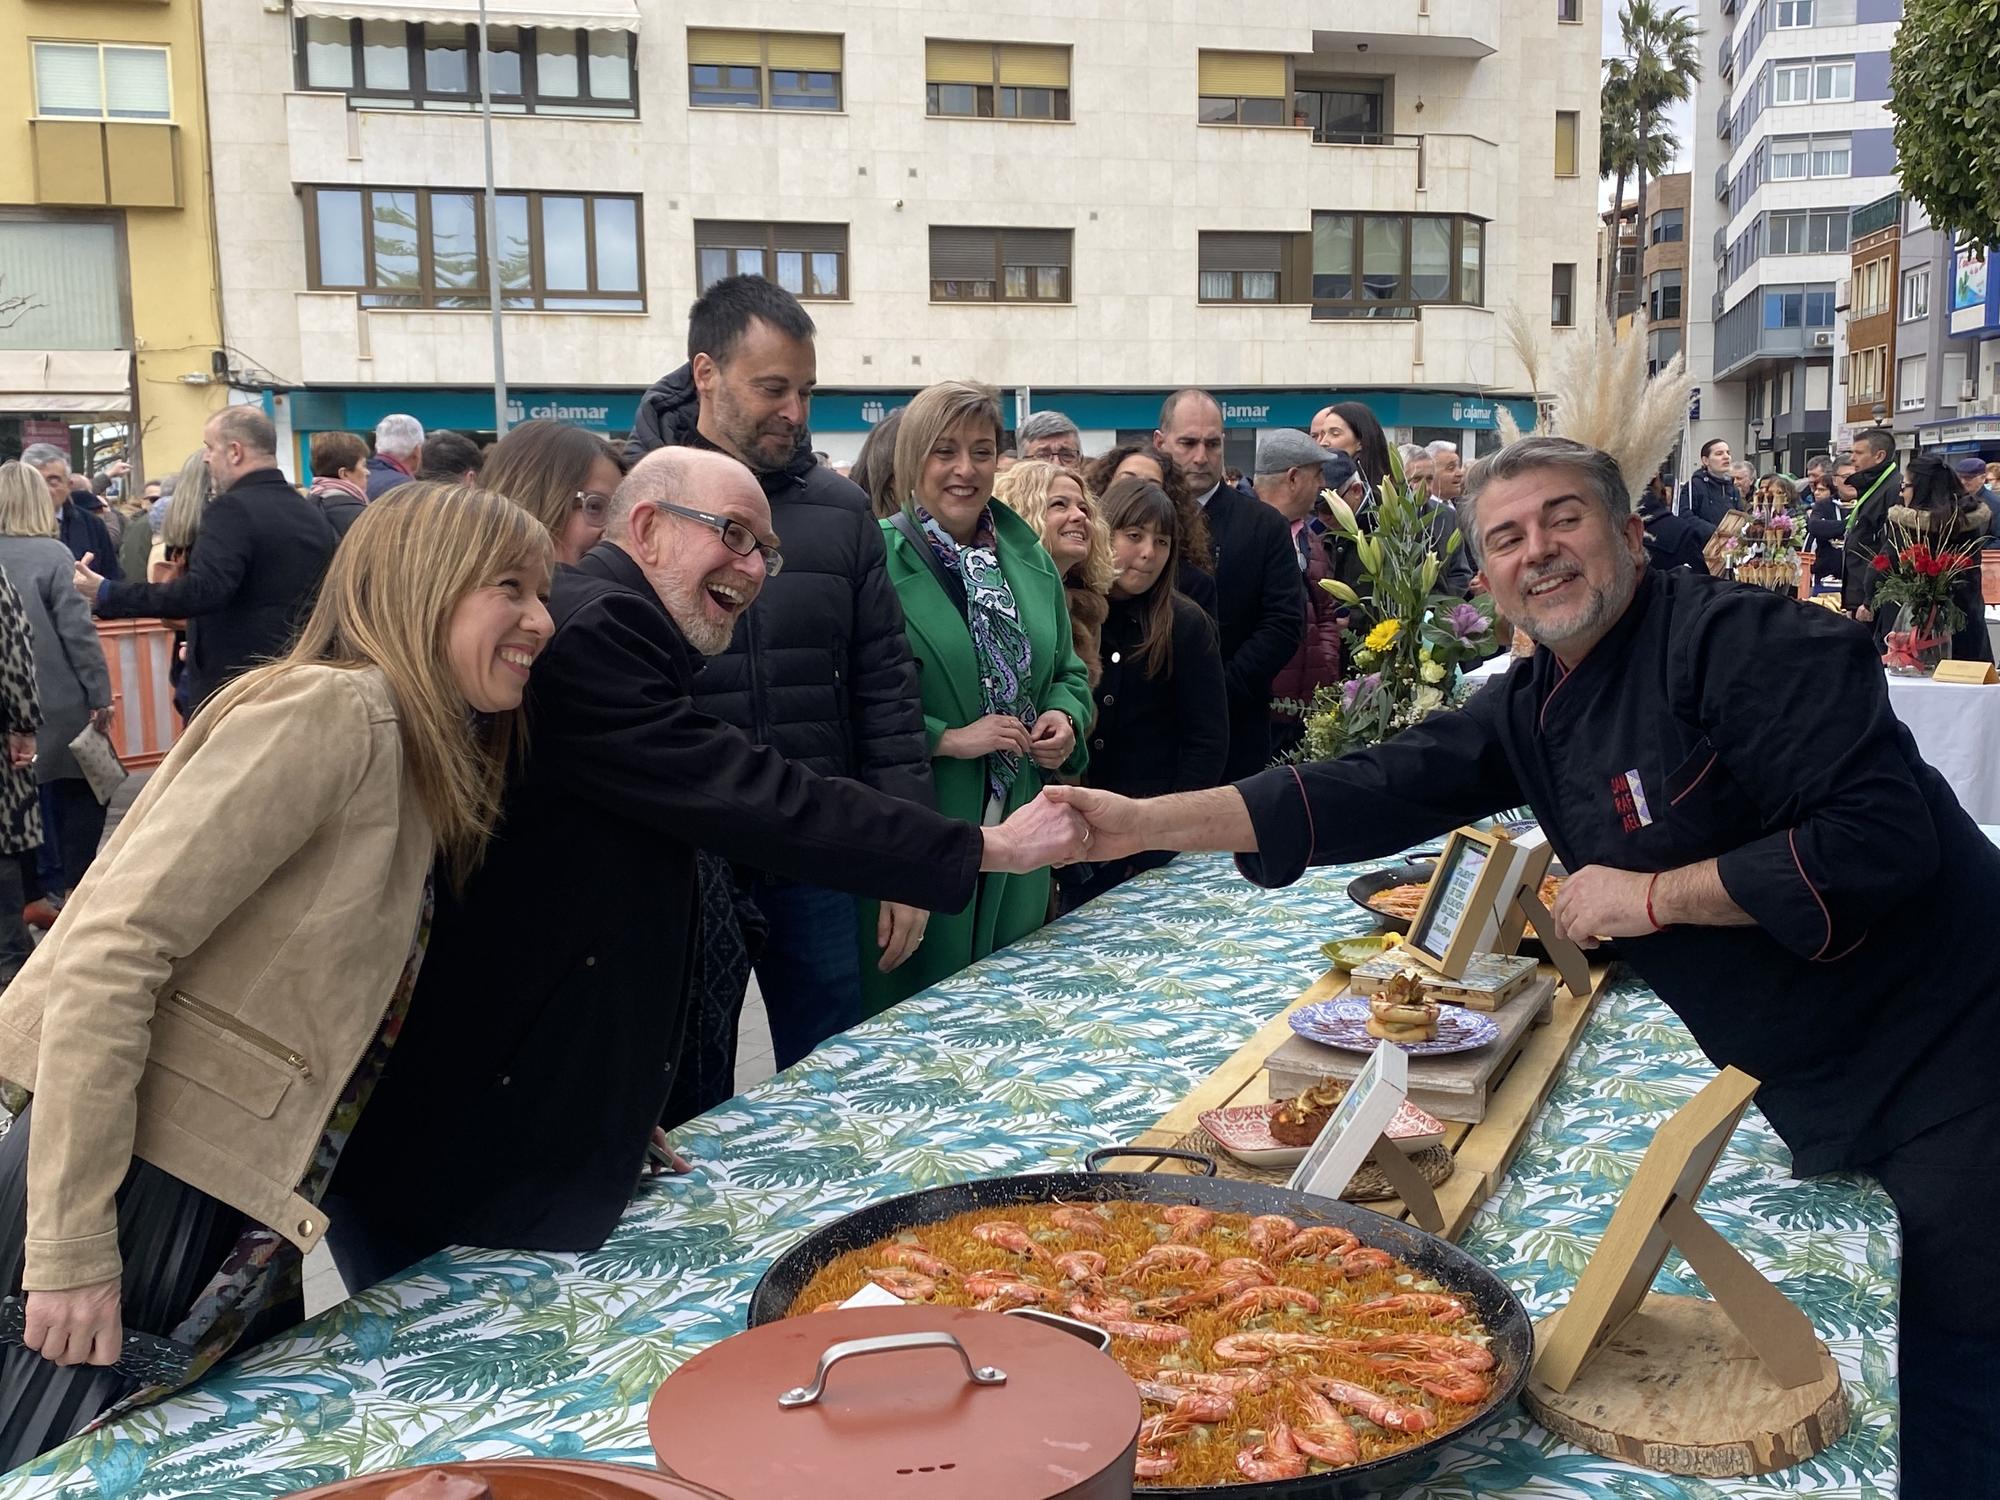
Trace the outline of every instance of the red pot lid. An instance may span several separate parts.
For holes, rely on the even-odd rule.
[[[288,1500],[727,1500],[715,1492],[675,1477],[624,1465],[532,1459],[514,1459],[436,1465],[376,1473],[293,1494]]]
[[[1072,1334],[1025,1318],[949,1307],[852,1308],[784,1320],[736,1335],[694,1356],[663,1383],[650,1408],[649,1431],[662,1468],[747,1500],[904,1500],[1040,1500],[1069,1493],[1115,1472],[1130,1489],[1141,1410],[1133,1381],[1111,1357]],[[826,1370],[823,1394],[809,1403],[781,1406],[779,1397],[812,1387],[832,1346],[928,1334],[931,1344],[852,1354]],[[935,1335],[956,1338],[964,1357]]]

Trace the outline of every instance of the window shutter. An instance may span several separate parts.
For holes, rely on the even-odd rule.
[[[1067,230],[1029,229],[1005,229],[1000,232],[1001,258],[1005,266],[1039,265],[1068,267],[1071,259],[1071,232]]]
[[[842,65],[842,40],[840,36],[781,32],[767,33],[765,39],[770,67],[790,70],[838,72]]]
[[[1200,271],[1233,272],[1249,271],[1278,272],[1283,268],[1283,243],[1281,235],[1231,232],[1201,233],[1199,245],[1199,267]]]
[[[993,84],[994,80],[993,48],[991,43],[933,39],[926,39],[926,76],[929,83]]]
[[[933,227],[930,232],[930,275],[933,280],[994,280],[996,276],[994,253],[995,234],[991,229],[944,227]]]
[[[843,253],[847,250],[848,230],[845,224],[819,223],[780,223],[775,226],[776,245],[779,250]]]
[[[44,115],[86,116],[97,117],[102,114],[99,50],[95,45],[73,45],[37,43],[34,48],[37,113]]]
[[[1286,61],[1282,54],[1205,51],[1199,53],[1199,94],[1203,96],[1242,97],[1283,97],[1287,96]]]
[[[698,247],[717,248],[765,248],[770,226],[760,222],[740,221],[695,220],[693,227],[695,241]]]
[[[1009,45],[1001,46],[999,62],[999,81],[1002,85],[1064,89],[1069,87],[1069,48],[1061,46]]]
[[[758,32],[691,28],[688,33],[688,59],[691,64],[704,65],[757,66],[762,63],[762,37]]]
[[[104,50],[104,79],[107,113],[113,117],[147,119],[168,119],[172,115],[166,52],[162,49],[106,46]]]

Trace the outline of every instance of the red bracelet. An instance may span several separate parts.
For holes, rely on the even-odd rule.
[[[1657,919],[1654,912],[1653,901],[1654,886],[1659,876],[1659,872],[1655,872],[1650,878],[1646,890],[1645,906],[1648,920],[1655,932],[1666,930]]]

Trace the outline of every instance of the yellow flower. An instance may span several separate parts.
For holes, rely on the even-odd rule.
[[[1368,649],[1378,652],[1386,651],[1395,641],[1400,633],[1401,623],[1399,619],[1392,618],[1381,621],[1365,636],[1364,644]]]
[[[1434,662],[1424,662],[1420,668],[1420,676],[1425,683],[1436,684],[1444,680],[1446,673],[1445,667],[1441,664]]]

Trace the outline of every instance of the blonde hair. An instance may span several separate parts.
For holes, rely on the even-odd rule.
[[[1076,485],[1082,496],[1089,527],[1089,549],[1084,559],[1070,571],[1078,583],[1094,592],[1107,594],[1114,575],[1109,532],[1102,514],[1099,500],[1081,474],[1044,460],[1023,460],[996,478],[994,497],[1019,515],[1041,535],[1054,485],[1065,479]]]
[[[213,481],[202,450],[196,450],[184,463],[176,478],[174,490],[162,519],[159,540],[169,548],[184,551],[191,549],[197,538],[203,513],[214,493]]]
[[[0,464],[0,535],[13,536],[54,537],[59,533],[54,500],[41,473],[18,460]]]
[[[994,387],[967,381],[943,381],[923,389],[908,405],[896,434],[893,469],[895,492],[899,507],[913,504],[917,481],[929,452],[941,436],[968,422],[990,426],[997,447],[1003,432],[998,393]]]
[[[447,660],[447,637],[454,611],[467,595],[512,569],[551,570],[553,547],[547,532],[530,513],[506,498],[475,486],[410,481],[370,503],[340,543],[301,635],[283,657],[224,688],[205,712],[220,712],[239,695],[275,675],[306,665],[381,670],[395,698],[407,772],[413,781],[452,881],[459,886],[477,868],[496,820],[509,758],[524,744],[523,711],[475,717]]]

